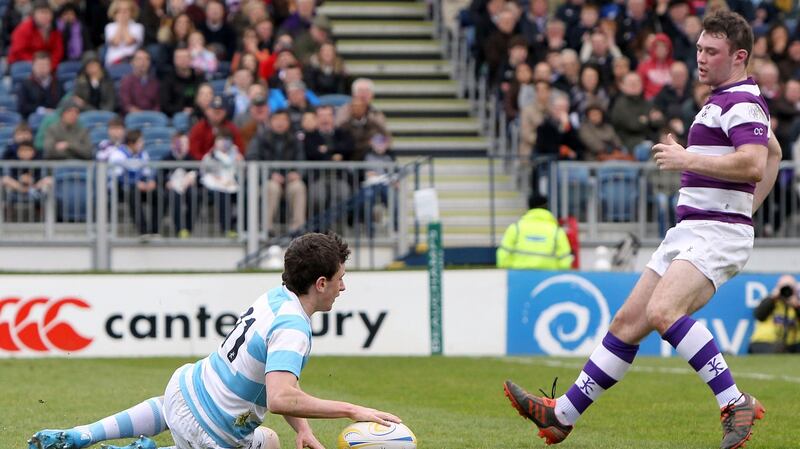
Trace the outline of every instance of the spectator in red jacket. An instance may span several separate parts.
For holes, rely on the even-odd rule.
[[[13,32],[11,36],[11,45],[8,56],[8,63],[12,64],[19,61],[32,61],[36,53],[41,51],[46,52],[50,55],[52,67],[54,71],[62,59],[64,52],[62,36],[58,30],[53,28],[53,13],[46,1],[37,0],[32,15],[21,23]]]
[[[644,98],[651,101],[659,92],[663,86],[671,84],[671,75],[670,70],[673,60],[672,42],[666,34],[660,33],[655,35],[648,48],[649,57],[638,66],[637,71],[642,79],[644,91]]]
[[[226,118],[226,106],[221,96],[215,96],[208,107],[205,112],[205,117],[196,123],[191,129],[189,133],[189,158],[200,161],[212,148],[220,128],[224,128],[228,129],[233,137],[233,141],[240,153],[244,147],[238,130],[232,122]]]

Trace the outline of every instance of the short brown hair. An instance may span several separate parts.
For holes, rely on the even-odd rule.
[[[747,54],[744,64],[748,65],[754,42],[754,37],[752,29],[747,21],[742,16],[737,13],[725,10],[721,10],[704,18],[703,23],[703,29],[706,33],[714,35],[724,35],[730,46],[730,54],[737,50],[745,50]]]
[[[345,263],[350,254],[347,243],[334,233],[323,234],[317,233],[310,233],[299,237],[292,241],[284,256],[284,270],[282,276],[283,282],[289,290],[299,295],[308,293],[309,289],[314,285],[320,276],[330,279],[337,273],[341,264]]]

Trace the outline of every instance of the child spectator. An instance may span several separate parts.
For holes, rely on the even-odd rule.
[[[7,168],[3,174],[2,179],[2,185],[5,190],[10,193],[9,198],[9,202],[27,202],[40,201],[52,185],[52,177],[43,175],[43,170],[31,167],[20,167],[16,166],[11,168]],[[29,139],[16,144],[14,150],[8,149],[2,160],[31,161],[36,161],[41,160],[41,155],[34,149],[32,141]]]
[[[174,227],[179,238],[183,239],[188,238],[193,230],[196,208],[198,201],[197,170],[180,167],[168,172],[163,179],[167,179],[166,188],[169,194],[169,202]],[[162,160],[167,161],[189,161],[189,144],[188,137],[184,134],[176,134],[172,141],[172,151]]]
[[[119,147],[125,144],[126,131],[123,120],[118,117],[114,117],[108,122],[107,129],[108,137],[100,141],[97,146],[95,159],[98,161],[108,161],[110,155]]]
[[[205,46],[205,39],[202,33],[198,31],[194,31],[189,35],[188,44],[191,60],[191,67],[199,73],[204,74],[207,78],[218,69],[218,61],[216,55]]]
[[[212,200],[215,206],[222,234],[233,238],[237,237],[234,227],[233,206],[239,187],[236,174],[238,161],[242,160],[241,153],[234,143],[232,134],[228,129],[220,127],[215,139],[213,148],[203,158],[201,162],[201,183],[212,195]]]
[[[127,201],[130,211],[140,235],[158,234],[159,220],[156,184],[153,171],[148,165],[150,158],[144,147],[144,140],[140,130],[130,130],[126,133],[124,145],[115,146],[109,155],[108,161],[111,166],[109,172],[112,181],[116,181],[121,201]]]

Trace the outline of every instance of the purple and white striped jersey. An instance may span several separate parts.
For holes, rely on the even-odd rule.
[[[770,129],[768,107],[757,85],[751,77],[743,81],[714,89],[706,103],[696,116],[688,135],[687,151],[708,156],[720,156],[732,153],[741,145],[752,144],[767,145]],[[676,214],[678,223],[682,220],[711,220],[730,223],[752,224],[752,214],[754,183],[731,182],[687,171],[683,171],[681,177],[681,186]]]

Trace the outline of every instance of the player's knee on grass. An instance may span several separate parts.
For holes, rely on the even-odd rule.
[[[266,427],[260,426],[255,429],[254,433],[254,437],[252,447],[259,447],[265,449],[280,449],[280,444],[278,436],[273,430]]]

